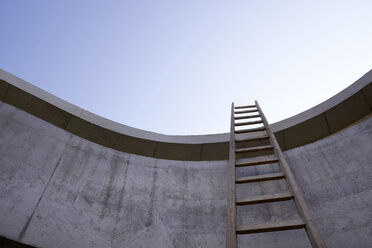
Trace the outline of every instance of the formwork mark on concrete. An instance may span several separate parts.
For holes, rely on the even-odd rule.
[[[322,115],[324,116],[325,120],[329,135],[331,135],[332,134],[328,121],[327,117],[325,113],[325,111]]]
[[[150,200],[147,221],[146,219],[145,226],[147,227],[151,226],[153,223],[154,213],[154,209],[155,197],[156,183],[158,178],[157,161],[159,160],[155,160],[154,173],[153,172],[152,186],[150,196]]]
[[[157,149],[158,151],[159,142],[156,142],[156,143],[153,155],[152,157],[156,157]]]
[[[372,107],[369,102],[368,99],[363,90],[360,91],[365,101],[368,106],[370,111],[372,112]]]
[[[25,225],[19,235],[18,238],[19,241],[22,241],[30,224],[34,214],[36,211],[43,197],[45,192],[49,185],[55,173],[55,172],[59,165],[65,151],[67,143],[71,139],[72,135],[70,133],[69,137],[66,142],[59,158],[52,172],[51,176],[50,176],[46,185],[44,188],[42,193],[38,200],[37,204],[36,204],[34,209],[31,215],[28,219]]]

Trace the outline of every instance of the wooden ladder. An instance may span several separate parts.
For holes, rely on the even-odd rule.
[[[241,106],[235,107],[232,102],[231,113],[230,147],[229,156],[229,177],[227,203],[227,227],[226,248],[237,248],[237,235],[286,230],[305,228],[309,240],[312,246],[318,248],[326,246],[314,222],[306,205],[303,197],[291,171],[283,155],[276,139],[272,132],[265,116],[256,100],[255,105]],[[275,202],[293,200],[300,218],[299,219],[274,222],[247,224],[237,226],[236,221],[237,205],[245,205]],[[290,191],[289,193],[272,194],[246,198],[236,199],[236,184],[242,184],[274,180],[278,180],[284,178]],[[281,173],[266,174],[236,178],[236,167],[255,166],[273,163],[279,163],[281,168]],[[236,155],[271,150],[275,156],[264,159],[240,159],[236,160]],[[265,139],[270,141],[270,145],[257,146],[253,147],[236,149],[236,144],[243,144],[246,142],[256,141]],[[256,133],[258,132],[266,132],[266,135],[256,137],[236,139],[236,136],[243,134]],[[235,126],[243,126],[263,123],[263,127],[239,130],[235,130]],[[236,120],[247,120],[245,119],[258,118],[260,120],[241,122],[237,123]],[[240,115],[254,113],[249,115]]]

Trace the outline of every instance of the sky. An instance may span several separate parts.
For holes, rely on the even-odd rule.
[[[372,68],[372,1],[316,1],[253,1],[186,0],[182,1],[114,0],[110,1],[86,0],[0,0],[0,67],[44,90],[82,108],[101,116],[126,125],[158,133],[185,135],[221,133],[229,132],[231,102],[240,105],[251,104],[258,100],[269,122],[277,122],[306,110],[330,98],[357,80]]]

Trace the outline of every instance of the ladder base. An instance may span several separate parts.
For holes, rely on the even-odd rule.
[[[305,227],[305,222],[302,220],[286,220],[288,221],[273,222],[269,222],[257,224],[245,225],[239,225],[236,231],[237,234],[246,234],[257,233],[268,232],[279,231],[295,229],[300,229]]]
[[[243,205],[248,205],[265,203],[272,202],[285,201],[293,199],[293,195],[289,193],[282,193],[278,194],[274,194],[258,196],[246,198],[237,199],[236,201],[236,205],[242,206]]]

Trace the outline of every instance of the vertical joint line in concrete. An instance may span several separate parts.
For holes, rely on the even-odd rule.
[[[155,194],[156,188],[156,184],[158,179],[158,175],[157,164],[158,160],[155,160],[155,164],[154,171],[153,175],[152,184],[150,195],[150,199],[149,208],[147,215],[147,219],[145,222],[145,227],[149,227],[153,225],[154,220],[154,210],[155,198],[156,198]]]
[[[329,124],[327,117],[325,113],[325,112],[321,115],[323,115],[326,123],[329,134],[330,136],[332,134]]]
[[[156,144],[153,155],[152,157],[156,158],[156,154],[158,149],[159,143],[160,142],[156,142]]]
[[[285,128],[283,131],[283,145],[284,149],[282,150],[287,150],[287,143],[286,145],[287,141],[286,142]],[[275,136],[275,133],[274,134]]]
[[[55,172],[59,165],[65,151],[66,147],[66,146],[72,135],[70,133],[70,135],[65,144],[61,154],[52,172],[51,176],[50,176],[46,185],[44,188],[42,193],[38,200],[37,204],[36,204],[34,209],[31,215],[28,219],[25,225],[19,235],[18,238],[19,241],[22,241],[30,224],[33,217],[43,197],[45,192],[49,185],[55,173]]]
[[[120,218],[119,216],[123,206],[123,204],[122,202],[124,198],[124,195],[126,191],[127,178],[130,161],[131,154],[129,154],[127,159],[126,159],[124,163],[125,165],[123,180],[123,185],[120,191],[119,199],[116,216],[115,219],[114,229],[113,229],[111,238],[110,243],[112,248],[113,247],[114,239],[116,239],[117,235],[117,226],[119,222]]]
[[[7,85],[5,93],[3,97],[2,96],[2,100],[1,98],[0,100],[6,103],[6,98],[8,94],[9,90],[9,89],[11,86],[6,82]]]
[[[70,114],[70,116],[67,122],[66,123],[66,124],[63,129],[64,130],[66,130],[66,132],[69,125],[69,123],[70,123],[73,116],[73,115]]]
[[[364,92],[363,89],[360,91],[369,108],[370,112],[372,112],[372,107],[369,102],[367,97]]]

